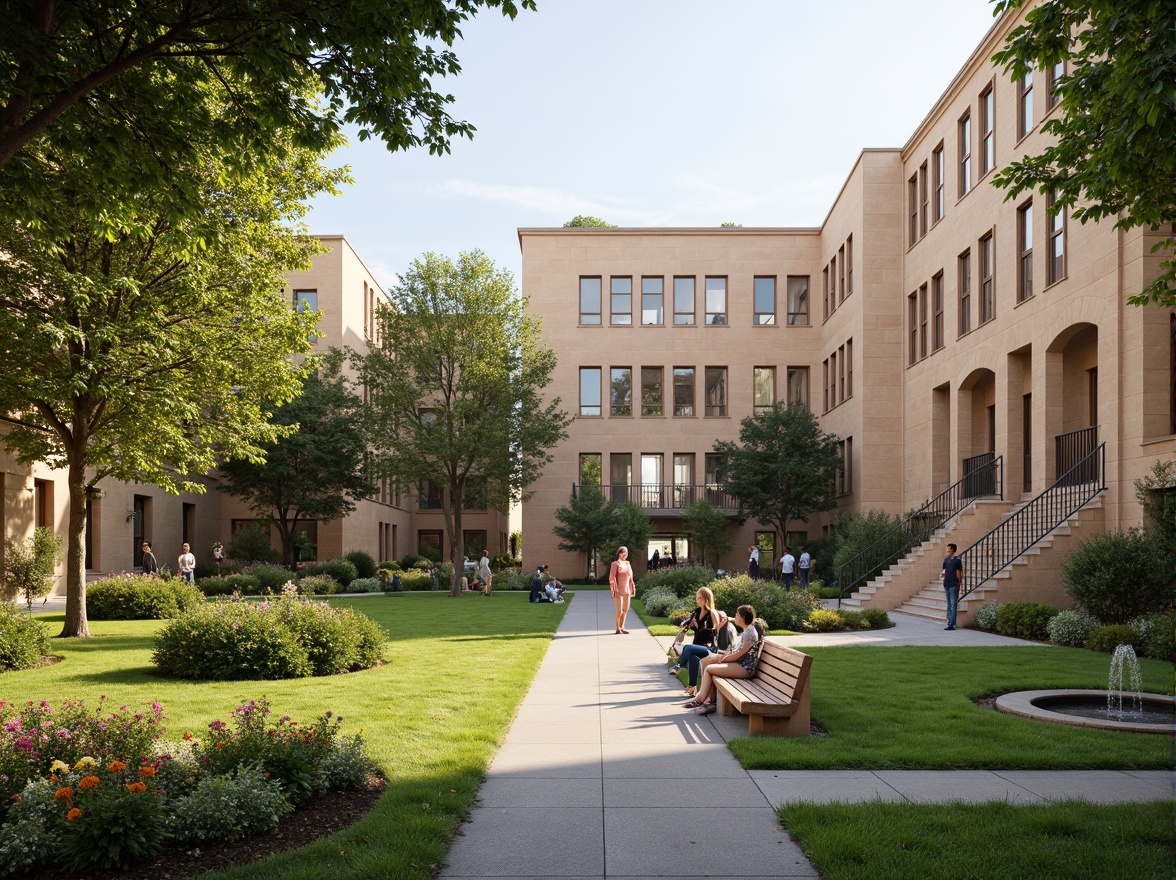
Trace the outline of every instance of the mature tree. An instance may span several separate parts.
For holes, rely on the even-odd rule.
[[[357,126],[360,139],[378,135],[393,150],[423,145],[435,154],[448,151],[450,138],[471,136],[475,128],[448,115],[453,98],[434,90],[437,79],[461,71],[452,47],[464,22],[483,8],[498,8],[512,19],[520,8],[534,9],[534,0],[363,0],[326,4],[312,0],[166,0],[156,3],[98,0],[83,3],[30,0],[4,4],[0,45],[0,189],[9,210],[52,224],[54,204],[43,198],[42,184],[54,175],[52,154],[85,156],[93,186],[87,198],[118,203],[138,188],[165,188],[195,199],[186,170],[206,147],[217,146],[225,156],[249,157],[272,152],[271,132],[289,131],[301,147],[329,148],[345,124]]]
[[[362,399],[352,391],[341,369],[343,357],[339,349],[331,349],[319,362],[319,369],[304,378],[300,395],[273,410],[272,423],[292,427],[295,432],[261,445],[264,461],[242,458],[227,460],[221,469],[224,490],[242,499],[265,521],[276,526],[281,537],[283,558],[288,566],[294,564],[294,539],[299,522],[330,522],[355,510],[355,502],[377,491],[368,473],[365,435],[362,425]]]
[[[1065,62],[1065,74],[1055,84],[1063,106],[1041,129],[1056,140],[1038,154],[1015,161],[993,178],[996,185],[1009,189],[1008,200],[1028,190],[1056,194],[1051,212],[1069,208],[1079,222],[1116,218],[1115,229],[1142,227],[1165,234],[1152,251],[1166,253],[1159,277],[1128,302],[1139,305],[1151,302],[1167,307],[1176,305],[1176,59],[1176,5],[1169,0],[1046,0],[1026,13],[1025,22],[1014,29],[993,60],[1017,78],[1031,68],[1046,69]],[[994,0],[997,13],[1022,9],[1027,0]]]
[[[598,570],[595,565],[598,555],[603,551],[615,532],[620,507],[605,497],[598,484],[587,483],[582,485],[575,497],[571,498],[568,505],[559,508],[554,512],[558,524],[552,526],[553,533],[561,539],[557,546],[561,550],[584,554],[586,562],[585,577],[591,577],[593,572]]]
[[[81,193],[93,185],[88,162],[60,160],[39,195],[61,215],[54,235],[21,221],[0,224],[0,364],[0,415],[10,427],[3,442],[23,460],[67,468],[69,507],[65,636],[87,636],[83,561],[87,503],[104,477],[154,483],[169,491],[204,491],[197,478],[213,468],[220,453],[233,458],[260,456],[260,444],[284,432],[268,423],[268,408],[295,395],[302,371],[289,356],[306,350],[316,314],[296,312],[279,292],[287,270],[306,268],[317,245],[296,227],[306,198],[333,187],[341,175],[323,169],[317,153],[298,149],[284,133],[271,130],[272,156],[238,157],[237,162],[253,162],[249,177],[231,176],[212,153],[181,171],[200,183],[201,211],[177,216],[167,192],[144,193],[117,216],[89,213]]]
[[[604,220],[593,216],[582,215],[578,215],[563,224],[565,228],[569,227],[582,228],[616,228],[616,224],[610,223]]]
[[[717,568],[722,554],[730,552],[733,548],[733,543],[727,531],[728,522],[725,514],[704,498],[700,498],[684,510],[682,516],[682,530],[697,551],[701,564]]]
[[[773,526],[777,536],[777,548],[786,544],[789,523],[793,520],[807,521],[812,514],[835,508],[835,475],[841,463],[836,435],[822,433],[815,417],[805,404],[778,402],[772,407],[742,420],[738,444],[728,441],[717,442],[715,450],[723,459],[722,489],[738,498],[740,516],[753,518]]]
[[[725,221],[720,224],[720,228],[742,228],[744,224],[740,223],[731,221]]]
[[[637,559],[645,559],[648,546],[652,533],[652,526],[643,509],[633,501],[620,506],[612,535],[605,546],[610,559],[615,559],[618,548],[623,545],[628,548],[630,561]]]
[[[440,489],[454,572],[450,586],[451,595],[459,595],[463,559],[462,516],[466,500],[477,496],[490,509],[505,509],[509,503],[531,497],[528,489],[551,459],[548,450],[565,437],[570,418],[561,408],[559,398],[544,402],[543,390],[550,382],[557,358],[540,336],[540,321],[527,311],[527,300],[516,293],[511,273],[499,269],[477,249],[453,260],[431,253],[413,262],[390,295],[392,305],[379,313],[380,346],[371,345],[359,362],[369,392],[370,438],[377,446],[377,472],[410,486],[427,480]]]

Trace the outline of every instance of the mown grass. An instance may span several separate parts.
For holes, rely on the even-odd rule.
[[[346,734],[362,729],[371,754],[391,782],[376,807],[363,821],[299,850],[209,877],[243,878],[429,878],[444,857],[456,825],[467,814],[489,762],[532,679],[567,606],[528,603],[526,593],[496,593],[489,603],[480,594],[451,599],[441,593],[407,593],[398,595],[332,600],[334,604],[356,608],[379,622],[389,635],[384,666],[347,675],[286,681],[190,682],[156,677],[150,658],[154,633],[162,624],[158,621],[91,623],[94,639],[52,641],[52,650],[64,659],[55,665],[0,675],[0,700],[46,699],[53,703],[72,698],[139,706],[158,700],[165,708],[169,738],[189,731],[198,737],[212,719],[226,719],[233,707],[252,697],[268,696],[274,711],[307,723],[328,709],[343,716]],[[60,631],[62,614],[39,616],[51,634]]]
[[[1081,801],[1068,801],[1045,805],[1012,805],[1007,803],[914,805],[876,802],[860,804],[795,804],[779,808],[778,815],[826,880],[896,880],[967,877],[971,880],[1123,880],[1166,880],[1174,875],[1171,841],[1172,808],[1170,802],[1097,805]]]
[[[814,657],[810,678],[812,719],[828,731],[828,736],[740,739],[731,741],[732,752],[748,769],[1161,769],[1167,766],[1169,743],[1165,736],[1077,728],[1010,716],[973,704],[973,698],[1021,690],[1049,688],[1106,688],[1109,656],[1080,649],[1004,647],[814,647],[802,649]],[[1144,691],[1170,692],[1171,666],[1159,661],[1140,660]]]

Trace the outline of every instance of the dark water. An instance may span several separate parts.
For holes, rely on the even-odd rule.
[[[1106,698],[1101,696],[1090,697],[1068,697],[1042,698],[1033,701],[1034,705],[1054,712],[1081,717],[1137,723],[1164,724],[1173,724],[1176,720],[1172,704],[1144,699],[1142,711],[1135,711],[1136,702],[1128,697],[1123,698],[1123,711],[1108,711]]]

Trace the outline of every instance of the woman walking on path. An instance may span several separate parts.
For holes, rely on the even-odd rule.
[[[686,665],[689,677],[688,695],[693,696],[696,692],[701,661],[711,653],[714,644],[718,627],[718,613],[715,608],[713,592],[709,588],[703,587],[696,592],[697,607],[682,625],[682,629],[691,628],[695,633],[693,644],[683,646],[680,660],[669,672],[675,675],[682,665]]]
[[[755,609],[749,605],[742,605],[737,609],[736,617],[744,629],[738,646],[725,654],[717,656],[714,661],[703,668],[702,681],[697,698],[684,704],[684,708],[695,709],[699,715],[708,715],[716,710],[714,678],[751,678],[754,674],[763,637],[755,625]]]
[[[627,561],[628,553],[627,548],[623,546],[618,549],[617,559],[611,563],[609,576],[610,590],[616,609],[616,634],[628,634],[628,630],[624,628],[625,619],[629,609],[631,598],[635,592],[631,564]]]

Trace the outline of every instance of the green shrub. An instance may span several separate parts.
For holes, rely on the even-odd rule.
[[[256,578],[251,575],[243,574],[231,574],[223,577],[204,578],[197,581],[197,585],[205,596],[228,596],[235,592],[244,595],[260,595],[260,586]]]
[[[248,565],[259,562],[268,563],[277,563],[281,561],[281,552],[271,547],[269,529],[256,522],[234,532],[226,549],[227,558],[244,565]]]
[[[812,560],[811,582],[817,580],[821,580],[828,586],[833,584],[837,576],[837,571],[834,565],[834,558],[840,544],[840,537],[836,534],[822,537],[810,538],[805,544]]]
[[[975,623],[978,629],[994,633],[997,629],[997,618],[1000,610],[1003,606],[1003,603],[992,601],[983,604],[977,611],[975,617]]]
[[[798,589],[787,591],[775,583],[755,581],[746,575],[715,579],[710,585],[715,594],[716,606],[733,618],[738,605],[751,604],[756,610],[758,615],[765,619],[771,629],[785,629],[802,632],[806,620],[812,612],[821,608],[820,600],[807,591]]]
[[[1169,660],[1176,649],[1176,635],[1173,628],[1173,619],[1170,614],[1154,613],[1133,618],[1128,624],[1136,635],[1135,644],[1143,656],[1159,660]]]
[[[822,608],[812,612],[804,624],[805,630],[816,632],[842,632],[846,627],[845,621],[837,611]]]
[[[862,630],[869,629],[870,625],[862,612],[853,610],[839,609],[836,612],[839,616],[847,629],[854,630]]]
[[[375,577],[360,577],[352,581],[348,588],[348,592],[355,593],[369,593],[380,592],[384,589],[379,579]]]
[[[37,665],[49,652],[50,644],[45,630],[37,620],[22,612],[14,605],[7,603],[0,603],[0,668],[13,670],[30,668]]]
[[[1135,641],[1138,637],[1137,632],[1130,626],[1126,624],[1111,624],[1096,627],[1090,632],[1086,640],[1085,647],[1091,650],[1112,653],[1117,646],[1125,644],[1135,646]]]
[[[406,591],[427,591],[433,589],[433,579],[428,571],[412,570],[406,570],[401,576],[401,590]]]
[[[1069,594],[1087,613],[1109,624],[1125,623],[1131,618],[1161,609],[1167,597],[1170,572],[1162,563],[1172,551],[1153,535],[1136,529],[1126,531],[1104,532],[1081,543],[1064,561],[1062,575]]]
[[[37,818],[11,818],[0,826],[0,877],[6,878],[30,873],[39,865],[48,860],[59,844],[59,834],[48,832],[43,821]]]
[[[997,632],[1003,635],[1042,641],[1049,640],[1048,622],[1061,610],[1039,603],[1033,602],[1014,602],[1006,604],[997,611]]]
[[[831,561],[834,576],[838,575],[842,566],[868,548],[875,547],[878,542],[889,534],[904,518],[900,515],[892,515],[882,510],[872,509],[862,513],[849,513],[840,518],[837,529],[838,546]],[[903,537],[898,537],[893,544],[893,551],[887,557],[886,565],[899,559],[906,546]],[[817,558],[818,568],[821,569],[821,559]]]
[[[309,564],[304,571],[306,576],[325,575],[330,576],[345,588],[357,577],[357,571],[355,565],[346,558],[337,558]]]
[[[244,566],[240,563],[226,559],[219,567],[213,562],[198,562],[194,571],[194,575],[198,583],[202,579],[241,573]]]
[[[259,563],[250,566],[246,571],[247,574],[257,580],[260,593],[280,591],[284,584],[294,579],[295,575],[288,569],[283,566]]]
[[[683,566],[676,568],[661,570],[644,575],[636,585],[637,598],[643,598],[646,592],[652,589],[666,587],[673,591],[679,598],[692,599],[699,588],[710,584],[715,578],[714,570],[701,566]]]
[[[170,842],[181,844],[239,840],[276,829],[282,816],[292,809],[278,782],[266,778],[264,771],[253,765],[239,765],[235,774],[217,776],[201,779],[190,794],[175,799],[169,806],[166,829]]]
[[[533,572],[529,573],[517,568],[507,568],[494,573],[492,588],[496,591],[502,590],[517,591],[529,591]]]
[[[318,766],[322,786],[327,790],[342,791],[355,791],[363,788],[376,769],[373,762],[366,753],[361,735],[357,734],[350,737],[336,737],[333,741],[336,749]]]
[[[663,585],[647,591],[641,600],[648,614],[655,617],[667,617],[672,610],[680,606],[681,600],[669,585]]]
[[[401,570],[407,571],[412,568],[423,568],[426,570],[430,569],[434,564],[435,560],[432,560],[428,557],[413,553],[408,553],[400,561]]]
[[[314,672],[305,647],[271,606],[277,603],[253,603],[233,601],[220,601],[206,604],[173,620],[156,634],[152,660],[165,673],[181,678],[195,680],[211,680],[284,679],[310,676]]]
[[[514,558],[507,554],[499,554],[491,558],[492,572],[498,572],[504,569],[510,568],[516,564]]]
[[[165,579],[152,575],[123,574],[102,579],[88,585],[86,593],[87,617],[94,620],[140,620],[173,618],[203,602],[204,596],[199,588],[178,578]]]
[[[302,595],[308,596],[317,595],[331,595],[340,591],[340,583],[328,575],[312,575],[301,578],[297,583],[298,592]]]
[[[391,560],[389,561],[381,561],[377,567],[377,570],[385,570],[393,572],[399,572],[403,570],[397,561]]]
[[[374,578],[377,568],[376,560],[367,552],[360,550],[352,550],[345,554],[344,558],[350,562],[355,567],[358,578]]]
[[[1047,627],[1050,641],[1055,645],[1069,647],[1083,647],[1091,631],[1101,624],[1098,620],[1077,609],[1067,609],[1060,612],[1051,619]]]
[[[875,607],[869,607],[860,612],[868,625],[868,629],[877,629],[888,628],[894,625],[888,614],[884,609]]]

